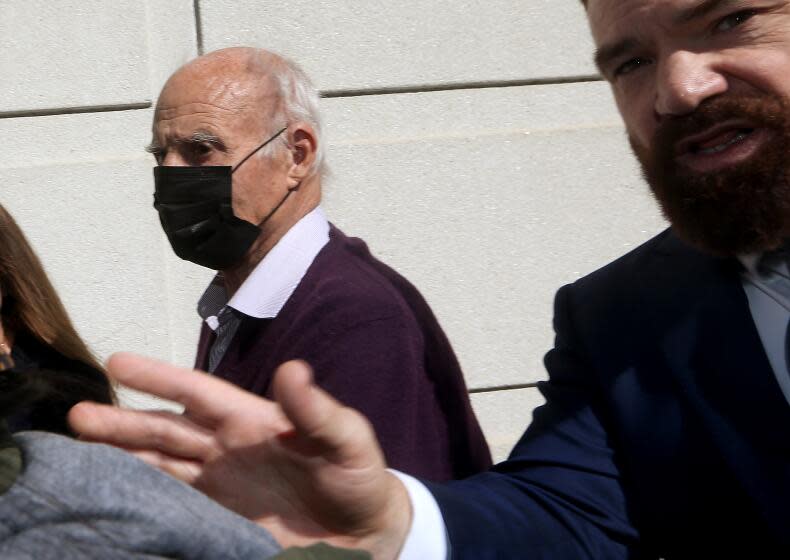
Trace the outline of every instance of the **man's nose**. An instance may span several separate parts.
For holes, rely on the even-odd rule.
[[[693,112],[706,99],[725,92],[728,86],[726,77],[714,68],[710,56],[706,53],[701,54],[685,51],[679,51],[673,53],[663,61],[659,69],[655,108],[658,117],[680,116]]]

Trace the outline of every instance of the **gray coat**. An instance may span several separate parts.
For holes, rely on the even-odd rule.
[[[65,560],[89,558],[112,559],[140,558],[227,559],[264,559],[281,549],[268,532],[249,521],[225,509],[190,487],[150,467],[128,453],[103,445],[80,442],[62,436],[40,432],[27,432],[13,435],[22,455],[23,470],[0,497],[0,559]],[[14,469],[14,450],[6,447],[0,455],[0,471]]]

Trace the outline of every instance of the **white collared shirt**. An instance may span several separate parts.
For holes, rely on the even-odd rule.
[[[275,318],[296,289],[320,251],[329,242],[329,224],[321,207],[317,207],[296,223],[263,258],[244,281],[229,301],[221,274],[217,275],[200,298],[198,305],[198,313],[212,330],[216,330],[218,323],[217,317],[226,305],[247,316],[260,319]]]
[[[790,405],[790,378],[785,350],[785,341],[790,320],[790,271],[786,262],[782,261],[776,262],[774,270],[764,271],[758,268],[762,255],[743,255],[738,257],[745,269],[741,275],[742,284],[748,300],[751,314],[775,377],[786,399]],[[778,290],[775,281],[778,275],[786,284],[784,290]]]

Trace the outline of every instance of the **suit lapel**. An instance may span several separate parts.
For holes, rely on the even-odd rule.
[[[738,272],[732,262],[705,256],[683,245],[675,239],[665,244],[670,246],[665,258],[658,260],[662,270],[655,273],[669,277],[678,270],[690,273],[680,281],[683,287],[678,299],[669,305],[680,320],[666,330],[662,344],[666,357],[687,401],[699,415],[725,459],[776,533],[787,539],[787,528],[790,524],[790,407],[778,384],[753,321]]]

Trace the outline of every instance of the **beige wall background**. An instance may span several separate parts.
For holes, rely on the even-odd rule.
[[[420,287],[445,328],[462,362],[474,405],[496,457],[504,458],[542,400],[534,385],[546,376],[541,357],[552,345],[552,299],[556,288],[593,270],[657,233],[665,225],[640,179],[607,86],[596,77],[583,10],[576,0],[405,0],[396,3],[365,0],[0,0],[0,200],[17,218],[43,260],[82,334],[102,358],[117,350],[136,351],[190,366],[199,325],[194,305],[212,273],[173,257],[152,207],[152,160],[145,152],[156,95],[169,73],[199,53],[239,44],[269,48],[299,61],[321,90],[332,179],[325,187],[325,208],[337,226],[366,240],[374,252]],[[158,406],[152,400],[127,393],[125,401],[134,406]]]

